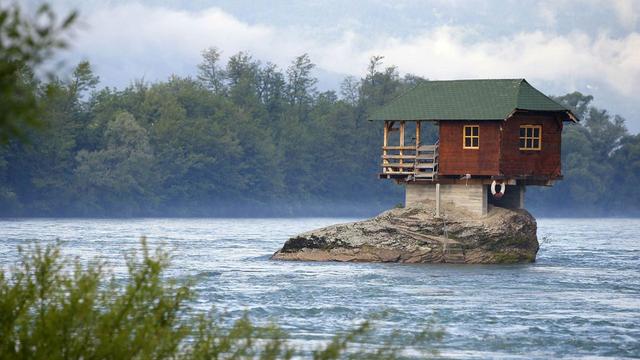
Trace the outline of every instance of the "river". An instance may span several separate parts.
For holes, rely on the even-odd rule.
[[[289,333],[294,342],[311,346],[328,339],[332,333],[350,328],[372,313],[388,309],[389,317],[377,325],[381,330],[400,329],[417,332],[428,319],[445,329],[446,335],[438,347],[443,357],[467,359],[494,358],[631,358],[640,356],[640,219],[538,219],[538,230],[541,248],[535,264],[491,266],[430,264],[422,265],[390,264],[284,262],[268,260],[290,235],[330,224],[356,220],[343,218],[303,218],[294,219],[21,219],[0,221],[0,266],[6,269],[17,258],[17,247],[38,240],[43,244],[61,239],[64,254],[87,260],[98,258],[107,261],[117,277],[126,275],[123,253],[139,247],[139,236],[147,236],[151,245],[163,244],[173,255],[169,276],[195,278],[198,297],[195,306],[206,310],[213,306],[236,318],[246,311],[259,322],[275,320]]]

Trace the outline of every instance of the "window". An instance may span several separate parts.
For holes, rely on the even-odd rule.
[[[479,149],[479,125],[467,125],[463,127],[463,149]]]
[[[541,141],[542,125],[521,125],[519,131],[519,150],[541,150]]]

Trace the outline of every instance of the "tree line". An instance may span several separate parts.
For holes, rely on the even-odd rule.
[[[28,141],[11,140],[0,146],[0,216],[256,216],[369,215],[402,202],[402,188],[389,181],[378,180],[382,126],[367,121],[368,113],[424,79],[410,74],[401,76],[397,67],[384,65],[382,56],[372,57],[362,78],[346,77],[338,90],[318,91],[313,73],[315,66],[307,54],[296,57],[285,70],[241,51],[223,62],[217,48],[205,49],[195,77],[171,75],[167,80],[150,83],[139,80],[123,89],[102,87],[89,62],[78,63],[69,79],[40,80],[27,68],[21,69],[20,82],[36,95],[43,127],[18,129]],[[582,123],[565,127],[562,154],[564,179],[551,188],[530,188],[527,194],[528,207],[539,215],[640,215],[640,193],[634,189],[640,178],[640,137],[628,133],[623,118],[592,106],[592,97],[575,92],[556,99],[574,108]],[[434,129],[427,127],[427,138],[436,139]]]
[[[443,338],[444,332],[428,322],[421,331],[383,333],[374,329],[375,322],[387,317],[384,313],[374,314],[351,330],[334,334],[317,346],[299,346],[290,341],[287,334],[275,323],[264,320],[254,323],[247,313],[236,320],[215,311],[201,311],[192,306],[196,296],[193,280],[166,278],[170,255],[158,248],[153,254],[142,237],[140,257],[134,249],[126,254],[127,276],[117,279],[106,270],[107,264],[99,260],[91,260],[85,264],[62,255],[59,242],[55,245],[19,247],[15,262],[0,270],[0,359],[121,359],[125,358],[158,359],[285,359],[305,357],[316,359],[399,359],[407,350],[423,359],[438,354],[433,345]],[[35,20],[24,16],[18,4],[0,8],[0,145],[14,140],[2,149],[0,167],[4,177],[35,175],[30,186],[65,192],[65,197],[50,197],[51,204],[38,200],[41,207],[68,205],[52,201],[70,201],[68,186],[86,190],[99,184],[110,190],[134,186],[138,182],[138,191],[144,190],[142,182],[154,175],[145,174],[154,156],[149,130],[139,125],[130,112],[118,110],[96,134],[102,141],[91,148],[86,146],[92,139],[79,136],[82,131],[89,134],[87,112],[88,102],[81,101],[83,92],[96,87],[97,80],[86,63],[77,66],[72,82],[54,81],[50,84],[38,84],[31,70],[40,67],[53,51],[64,46],[58,35],[74,22],[75,12],[59,23],[46,2],[38,7]],[[10,211],[8,205],[16,206],[18,196],[13,187],[1,183],[2,211]],[[45,152],[54,163],[39,162],[20,168]],[[92,178],[83,183],[86,172],[102,169],[103,179]],[[47,130],[40,137],[31,131],[47,123]],[[18,151],[24,151],[22,163],[12,163]],[[16,150],[15,146],[31,138],[30,146]],[[377,346],[369,346],[378,337]],[[122,179],[124,186],[113,181]],[[36,170],[44,164],[48,168]],[[47,171],[54,171],[49,178]]]

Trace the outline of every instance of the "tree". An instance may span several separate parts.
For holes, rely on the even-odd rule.
[[[9,151],[7,147],[0,145],[0,216],[10,216],[20,212],[20,203],[17,195],[15,191],[11,186],[9,180],[9,164],[7,157]]]
[[[607,192],[606,196],[612,197],[611,205],[622,213],[628,216],[636,216],[640,215],[640,210],[637,205],[640,203],[640,192],[637,191],[637,187],[640,182],[640,135],[626,135],[620,141],[620,147],[611,155],[611,160],[614,171],[611,189],[617,190],[613,192]]]
[[[258,62],[254,61],[252,56],[245,52],[239,52],[229,58],[226,70],[227,77],[230,87],[237,87],[244,80],[251,82],[255,85],[255,79],[256,81],[259,66]]]
[[[390,66],[380,70],[383,63],[384,56],[372,56],[367,69],[367,74],[365,78],[362,82],[361,91],[361,98],[367,107],[377,107],[387,102],[396,95],[403,84],[399,80],[398,69],[394,66]]]
[[[72,98],[77,102],[83,94],[87,91],[94,90],[99,82],[99,77],[94,74],[93,70],[89,61],[81,61],[74,69],[71,82],[68,85],[68,90]]]
[[[79,150],[76,160],[79,164],[75,170],[75,180],[82,202],[87,202],[90,207],[100,207],[99,202],[103,201],[109,209],[114,210],[121,204],[127,205],[135,210],[142,206],[149,199],[147,191],[153,181],[152,167],[154,158],[149,142],[147,131],[138,124],[132,115],[126,112],[121,112],[108,124],[105,134],[106,148],[96,151]]]
[[[589,95],[585,95],[581,93],[576,91],[559,97],[554,97],[555,100],[571,108],[573,112],[579,119],[583,119],[587,116],[590,105],[593,100],[593,96]]]
[[[0,59],[0,123],[0,143],[5,143],[12,137],[20,137],[24,139],[24,132],[26,128],[36,126],[41,124],[38,118],[38,99],[31,75],[34,69],[51,57],[55,50],[66,47],[66,43],[61,36],[75,23],[76,13],[72,12],[59,23],[54,13],[46,3],[37,8],[35,20],[29,20],[17,5],[6,7],[0,6]]]
[[[316,91],[315,87],[317,80],[311,73],[315,66],[311,61],[309,55],[305,53],[297,57],[287,69],[287,85],[289,102],[298,116],[304,121],[308,111],[312,103]]]
[[[590,104],[594,97],[574,92],[554,99],[571,108],[581,121],[579,124],[566,124],[563,132],[562,161],[564,180],[555,184],[553,188],[547,189],[532,188],[531,201],[534,210],[553,209],[563,214],[580,215],[603,215],[621,211],[625,206],[616,205],[610,189],[616,188],[615,178],[628,184],[620,175],[619,168],[624,166],[615,160],[615,154],[622,149],[617,159],[625,158],[624,153],[628,150],[623,148],[632,144],[623,142],[627,135],[623,117],[610,115],[606,110],[599,109]]]
[[[261,103],[258,91],[260,86],[260,63],[253,60],[252,56],[244,52],[240,52],[230,57],[227,67],[227,77],[229,84],[229,97],[232,102],[252,115],[253,117],[258,119],[264,117],[264,110]]]
[[[224,69],[219,66],[221,52],[216,48],[212,47],[204,50],[202,53],[202,61],[198,66],[198,78],[203,84],[207,88],[215,93],[219,93],[224,91],[224,85],[225,73]]]
[[[276,65],[268,62],[264,68],[260,69],[259,76],[259,82],[258,91],[259,97],[263,104],[268,115],[272,121],[281,115],[284,110],[285,104],[285,99],[286,85],[283,73],[279,71]]]
[[[25,132],[31,143],[12,141],[0,151],[0,210],[5,215],[199,215],[203,216],[236,215],[309,214],[313,207],[327,215],[327,204],[353,203],[359,215],[368,215],[402,201],[402,188],[379,180],[381,128],[366,120],[371,110],[386,103],[411,86],[426,80],[412,75],[399,76],[396,67],[384,66],[382,57],[371,58],[364,77],[344,79],[340,98],[334,91],[317,92],[309,56],[299,56],[285,72],[272,64],[259,62],[246,53],[237,53],[226,63],[214,63],[218,70],[225,69],[224,91],[215,92],[205,87],[201,79],[176,76],[153,83],[137,81],[122,90],[106,88],[95,91],[98,80],[87,62],[79,63],[69,80],[51,79],[43,83],[26,73],[42,108],[39,118],[47,126]],[[556,99],[574,108],[582,120],[580,124],[564,124],[562,155],[564,180],[547,189],[531,187],[527,205],[536,212],[550,208],[574,215],[578,211],[591,214],[638,209],[637,205],[622,206],[626,199],[633,199],[635,140],[628,133],[622,118],[592,105],[592,96],[572,92]],[[436,141],[438,130],[424,123],[422,136],[425,141]],[[130,142],[117,142],[116,137],[129,133]],[[337,206],[331,206],[332,215],[338,215]],[[124,116],[128,121],[114,121]]]
[[[353,76],[347,76],[342,82],[340,86],[340,93],[342,97],[348,104],[352,106],[356,106],[359,99],[360,88],[361,84],[359,79],[357,79]]]
[[[429,322],[421,332],[413,333],[396,331],[389,335],[377,333],[374,326],[385,314],[374,315],[349,331],[336,334],[325,344],[310,349],[298,349],[288,341],[286,333],[275,324],[257,325],[246,315],[232,322],[213,311],[204,312],[189,305],[196,296],[193,282],[179,282],[166,276],[170,255],[160,249],[152,252],[142,238],[140,253],[132,252],[127,254],[127,277],[118,280],[104,271],[105,263],[93,261],[85,265],[62,256],[59,245],[42,247],[38,246],[20,252],[20,257],[10,271],[0,273],[0,353],[3,359],[154,359],[191,360],[218,359],[269,360],[299,358],[311,355],[313,359],[332,360],[347,358],[360,359],[399,359],[405,349],[409,349],[417,356],[427,358],[438,354],[434,347],[444,337],[444,332]],[[381,346],[363,346],[374,342],[381,342]]]

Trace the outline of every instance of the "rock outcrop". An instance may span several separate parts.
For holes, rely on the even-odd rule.
[[[351,223],[335,225],[303,233],[291,238],[271,258],[281,260],[379,262],[430,263],[458,263],[481,264],[534,262],[539,246],[536,234],[536,222],[533,216],[525,210],[513,210],[491,206],[487,216],[478,217],[454,207],[445,208],[442,217],[436,217],[432,204],[427,203],[422,207],[401,208],[389,210],[369,220]]]

